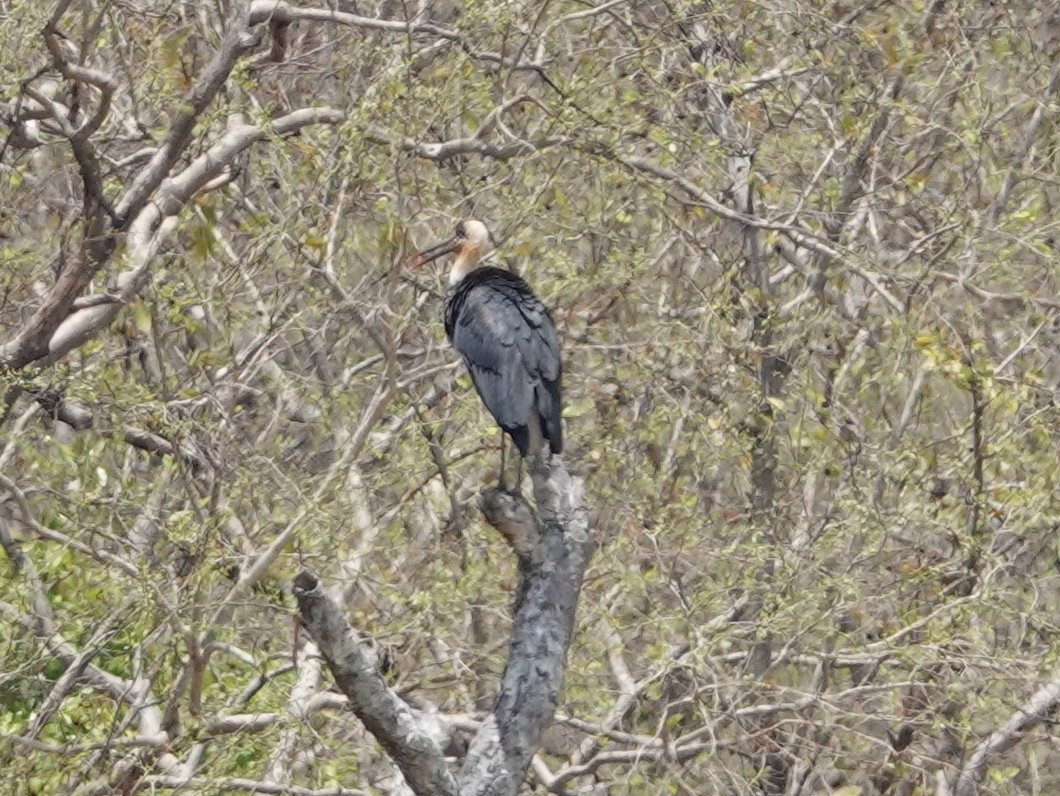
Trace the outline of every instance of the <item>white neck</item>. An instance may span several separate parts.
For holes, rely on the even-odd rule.
[[[461,252],[452,266],[449,273],[449,278],[450,286],[455,286],[461,281],[473,270],[477,267],[479,258],[475,253]]]

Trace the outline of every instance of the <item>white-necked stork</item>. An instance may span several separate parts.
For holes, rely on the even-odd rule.
[[[466,218],[457,223],[453,237],[414,255],[413,263],[416,267],[449,253],[458,253],[449,273],[450,289],[444,309],[444,324],[447,337],[462,357],[479,395],[502,430],[502,450],[500,484],[504,486],[504,432],[511,437],[523,458],[543,452],[546,444],[553,455],[561,453],[563,446],[561,415],[561,358],[559,337],[549,311],[522,278],[502,268],[479,264],[493,249],[492,235],[482,222]]]

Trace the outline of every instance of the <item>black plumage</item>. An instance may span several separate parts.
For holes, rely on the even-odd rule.
[[[546,441],[552,453],[561,453],[563,446],[561,416],[561,362],[559,337],[549,312],[523,279],[508,271],[489,265],[471,271],[453,286],[446,302],[444,319],[447,336],[464,360],[479,396],[502,429],[512,438],[523,457],[542,450]]]

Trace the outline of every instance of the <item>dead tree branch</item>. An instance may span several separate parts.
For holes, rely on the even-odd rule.
[[[978,790],[978,784],[990,759],[1014,747],[1021,739],[1023,734],[1042,724],[1060,701],[1060,671],[1025,703],[999,728],[977,747],[957,776],[953,791],[953,796],[974,796]]]
[[[546,728],[551,724],[561,694],[573,624],[583,576],[595,546],[590,535],[581,482],[570,475],[558,457],[550,463],[537,459],[531,466],[535,501],[537,505],[536,534],[528,528],[516,536],[531,546],[515,549],[519,558],[519,581],[516,592],[509,653],[494,710],[473,740],[460,775],[461,793],[479,796],[510,796],[516,793]],[[523,513],[517,509],[516,513],[486,514],[486,520],[496,527],[513,525]]]
[[[348,697],[351,708],[397,764],[414,792],[423,796],[457,794],[456,782],[449,771],[436,740],[423,730],[409,706],[391,690],[373,664],[372,659],[345,620],[339,607],[325,592],[319,581],[306,570],[295,579],[294,590],[302,620],[323,655],[338,686]]]
[[[509,653],[494,709],[475,735],[456,782],[447,768],[436,740],[420,725],[411,709],[387,687],[355,633],[347,626],[337,605],[325,594],[317,578],[305,571],[296,579],[294,589],[303,623],[320,649],[340,689],[347,695],[352,708],[393,758],[415,793],[508,796],[516,794],[546,728],[551,724],[562,692],[567,657],[582,580],[595,546],[590,534],[581,481],[571,476],[558,458],[548,463],[541,458],[532,464],[536,516],[519,496],[486,491],[481,505],[487,521],[503,533],[520,561]]]

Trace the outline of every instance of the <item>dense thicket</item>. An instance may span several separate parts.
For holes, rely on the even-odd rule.
[[[464,737],[488,710],[505,657],[516,568],[508,546],[480,522],[475,496],[497,470],[496,432],[443,337],[441,273],[407,271],[403,258],[471,214],[488,222],[498,243],[495,261],[522,273],[551,308],[565,344],[567,467],[584,478],[598,550],[586,577],[560,712],[525,783],[529,793],[1046,794],[1060,787],[1060,749],[1043,723],[1060,697],[1056,652],[1059,333],[1057,280],[1060,15],[1035,2],[599,2],[324,2],[0,1],[0,539],[7,554],[0,583],[0,765],[25,794],[152,791],[308,793],[386,790],[393,768],[305,652],[288,585],[307,566],[337,590],[356,631],[379,650],[392,688],[415,707],[434,706]]]

